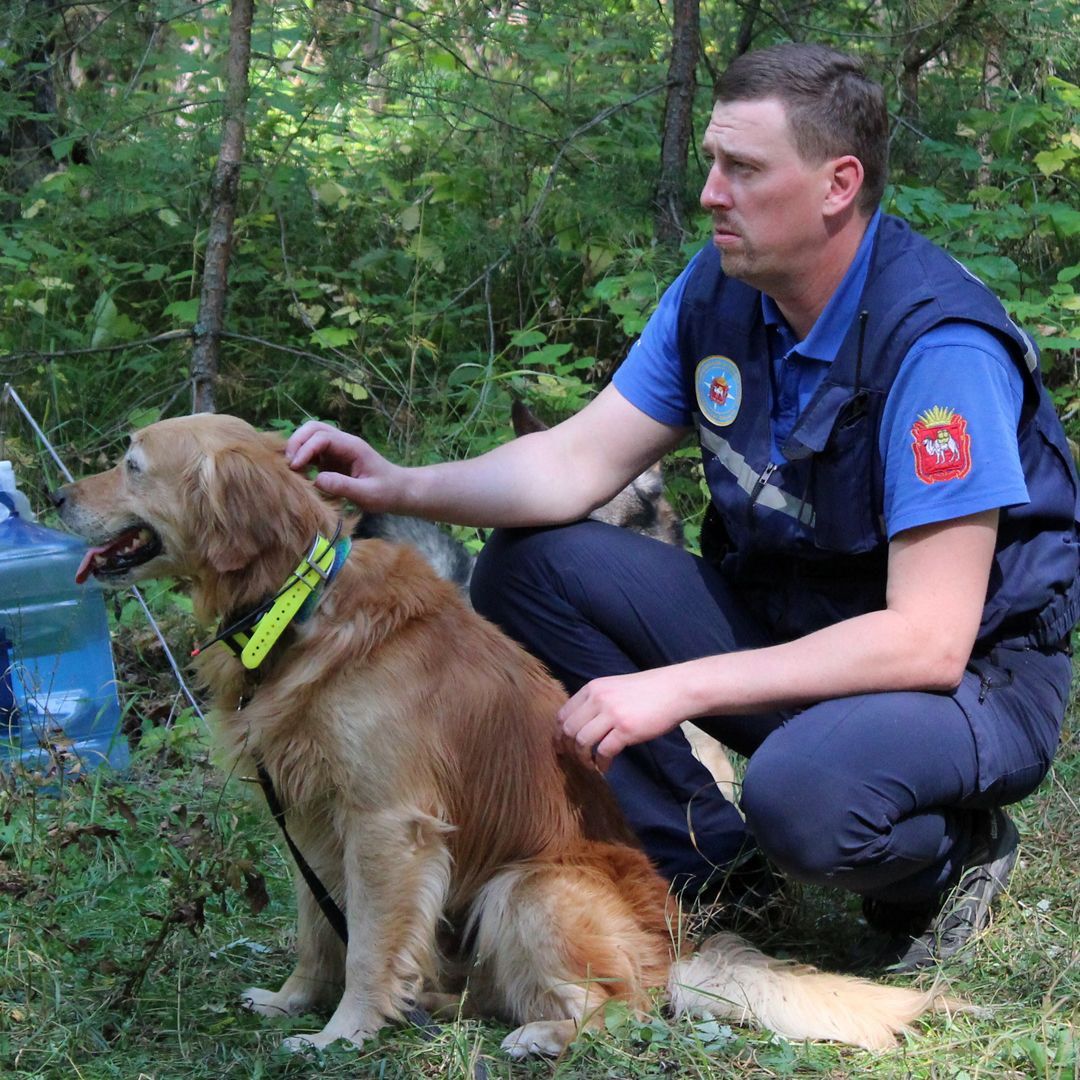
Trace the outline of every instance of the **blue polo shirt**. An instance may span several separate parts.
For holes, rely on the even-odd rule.
[[[880,212],[876,212],[870,222],[849,268],[804,340],[799,340],[770,296],[761,293],[761,303],[770,351],[772,392],[771,423],[773,447],[772,459],[778,464],[785,460],[780,448],[790,433],[799,415],[828,371],[859,311],[859,304],[869,269],[873,245],[880,219]]]
[[[886,401],[878,443],[884,467],[884,515],[889,539],[906,529],[1029,501],[1016,439],[1023,393],[1022,377],[1001,342],[990,332],[971,324],[956,322],[940,325],[920,338],[905,357]],[[804,340],[799,340],[772,299],[762,293],[762,311],[767,330],[772,388],[771,403],[772,457],[778,464],[784,460],[780,447],[830,367],[858,312],[881,214],[874,214],[849,269]],[[664,295],[641,335],[614,376],[614,384],[628,401],[657,421],[674,426],[693,426],[697,406],[694,388],[685,382],[677,344],[677,318],[687,280],[699,256],[695,257]],[[968,435],[971,464],[966,473],[939,483],[926,480],[927,470],[919,468],[920,453],[953,453],[952,446],[924,448],[919,422],[935,409],[953,416],[955,429]]]

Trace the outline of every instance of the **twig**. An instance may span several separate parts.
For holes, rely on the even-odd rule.
[[[67,350],[29,350],[0,356],[0,363],[28,359],[43,359],[68,358],[77,356],[112,352],[193,337],[193,331],[188,329],[167,332],[146,338],[102,346],[96,346]]]
[[[399,24],[405,30],[418,34],[418,39],[410,38],[413,43],[417,40],[429,40],[445,51],[471,75],[479,81],[488,82],[497,86],[510,87],[531,95],[553,114],[558,115],[560,111],[543,97],[536,89],[524,83],[496,78],[477,71],[446,41],[424,30],[424,26],[409,21],[391,11],[372,3],[361,2],[355,6],[372,12]]]
[[[603,122],[615,113],[631,106],[643,99],[667,88],[668,84],[664,83],[642,91],[627,100],[607,107],[591,119],[574,130],[563,142],[550,168],[545,185],[524,223],[525,228],[533,228],[554,185],[554,180],[562,160],[572,143],[580,136]]]

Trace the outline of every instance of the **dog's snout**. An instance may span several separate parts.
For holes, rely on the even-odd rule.
[[[66,486],[63,486],[48,493],[48,497],[53,507],[58,510],[62,509],[65,503],[67,496]]]

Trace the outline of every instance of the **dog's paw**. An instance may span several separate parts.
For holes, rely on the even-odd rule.
[[[339,1040],[357,1047],[376,1034],[384,1024],[384,1019],[367,1011],[351,1012],[343,1014],[340,1009],[320,1032],[292,1036],[281,1043],[284,1050],[294,1053],[321,1050]]]
[[[286,1052],[294,1054],[302,1054],[321,1050],[336,1040],[334,1036],[327,1038],[323,1032],[293,1036],[284,1040],[281,1044],[281,1049]]]
[[[347,1034],[335,1029],[332,1023],[320,1032],[293,1036],[281,1042],[282,1049],[291,1053],[301,1053],[321,1050],[339,1040],[356,1047],[361,1047],[366,1039],[375,1034],[378,1029],[378,1024],[370,1029],[358,1028]]]
[[[511,1032],[502,1042],[501,1048],[511,1059],[518,1060],[535,1055],[554,1057],[560,1055],[573,1040],[577,1031],[577,1024],[572,1020],[560,1020],[558,1021],[538,1021],[525,1024]]]
[[[242,1007],[263,1016],[276,1017],[295,1016],[307,1011],[309,1003],[280,993],[256,987],[252,987],[243,991],[240,996],[240,1003]]]

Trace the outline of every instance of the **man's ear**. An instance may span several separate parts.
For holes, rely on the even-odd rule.
[[[828,218],[845,212],[855,201],[863,185],[864,171],[861,161],[852,154],[830,160],[829,185],[826,193],[823,211]]]

